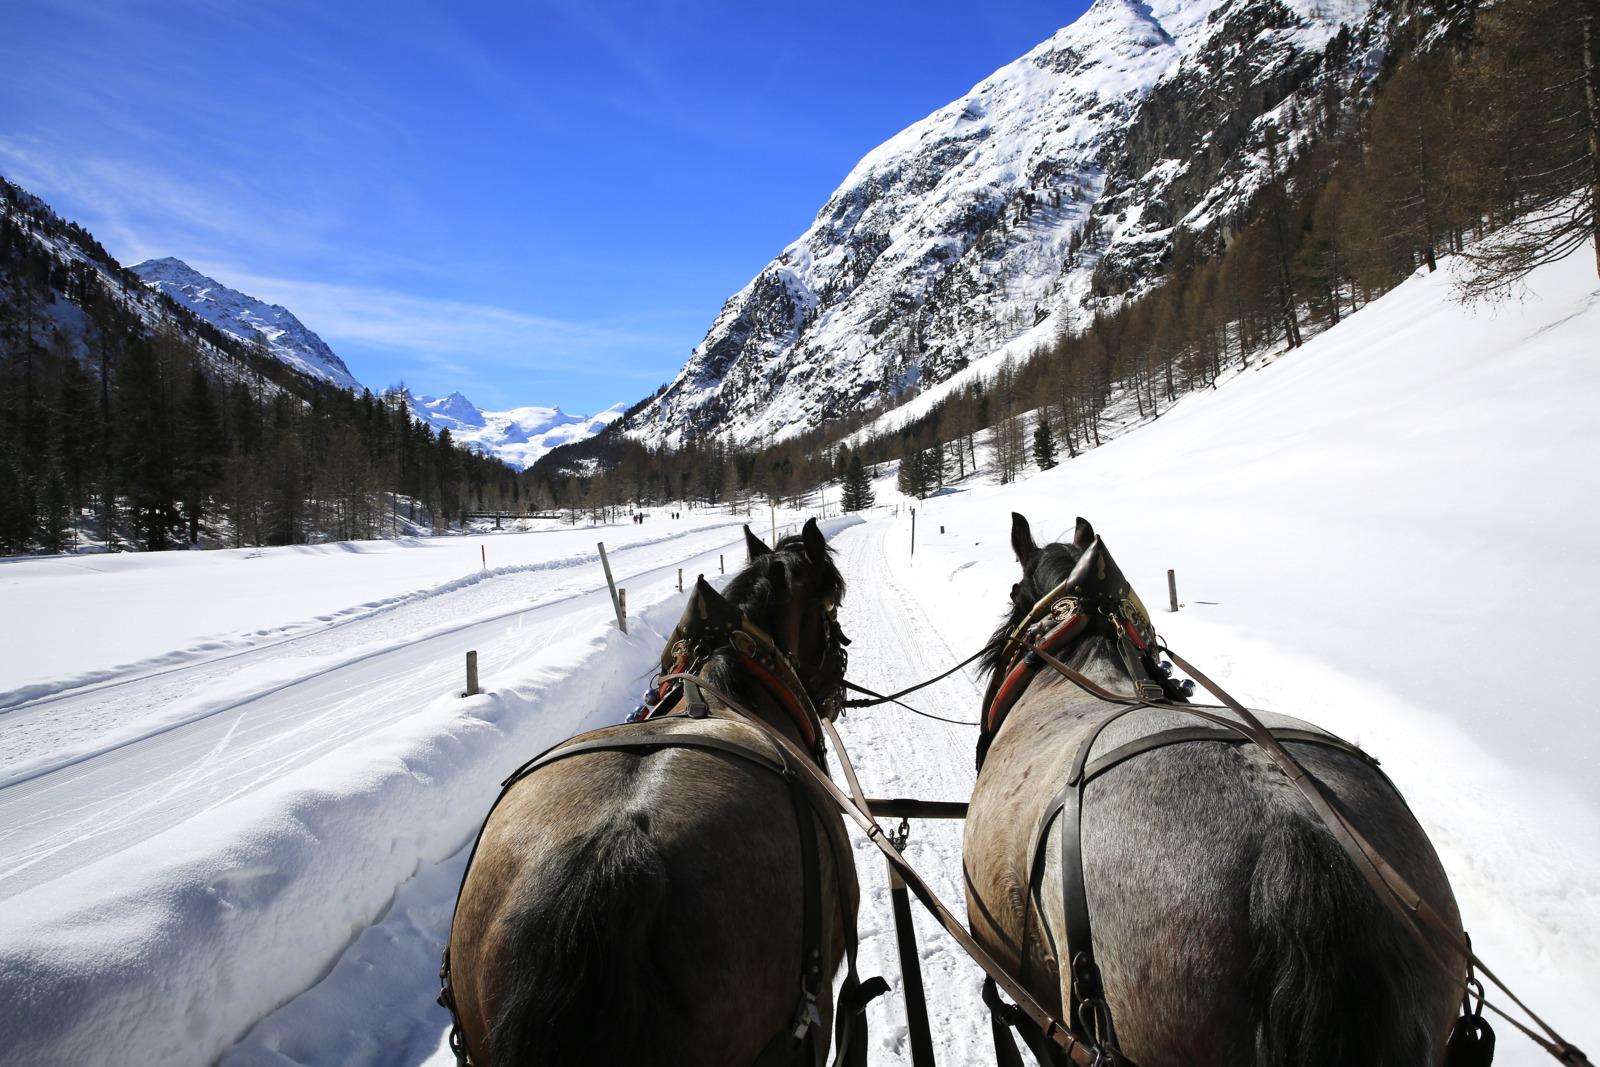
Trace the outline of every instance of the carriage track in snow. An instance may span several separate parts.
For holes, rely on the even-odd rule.
[[[908,534],[904,524],[876,521],[843,531],[834,542],[848,585],[839,620],[850,639],[850,679],[881,692],[892,692],[938,674],[974,651],[953,646],[913,592],[899,581],[889,561],[890,539]],[[891,704],[848,712],[838,725],[868,796],[966,801],[974,785],[976,728],[933,721]],[[978,998],[982,972],[919,905],[912,904],[935,1053],[940,1063],[980,1063],[992,1058],[986,1015]],[[885,862],[875,846],[856,834],[856,861],[862,896],[859,912],[862,974],[883,974],[892,989],[869,1008],[873,1064],[910,1064],[910,1049]],[[957,916],[965,917],[961,875],[962,825],[959,821],[914,819],[905,855]],[[905,699],[911,706],[950,719],[975,723],[983,690],[975,664]]]

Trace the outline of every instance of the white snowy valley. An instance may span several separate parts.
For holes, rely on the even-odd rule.
[[[683,604],[677,579],[742,565],[742,514],[661,508],[646,523],[245,551],[0,559],[0,1061],[23,1064],[449,1064],[446,1012],[436,1005],[438,961],[467,847],[505,775],[548,744],[629,713]],[[988,639],[1016,576],[1007,538],[1013,509],[1054,538],[1088,516],[1152,610],[1165,605],[1166,569],[1175,569],[1182,610],[1154,614],[1168,643],[1246,702],[1316,721],[1379,757],[1439,849],[1478,952],[1579,1047],[1600,1048],[1600,772],[1592,664],[1600,630],[1600,511],[1592,466],[1600,452],[1600,307],[1592,247],[1534,273],[1520,302],[1464,308],[1452,298],[1449,268],[1416,277],[1293,353],[1261,362],[1096,450],[1004,487],[980,475],[921,502],[899,500],[885,470],[873,511],[824,523],[851,587],[841,609],[854,681],[886,692],[940,672]],[[975,729],[931,722],[890,706],[851,714],[841,727],[869,794],[962,800],[972,788]],[[940,1064],[992,1061],[977,969],[923,916],[918,931]],[[885,974],[892,990],[870,1008],[872,1063],[910,1063],[883,861],[858,838],[863,974]],[[951,906],[961,908],[959,824],[915,824],[907,854]],[[918,707],[972,721],[985,680],[968,670],[917,695]],[[602,539],[628,599],[632,632],[618,633],[595,547]],[[1545,1054],[1502,1025],[1497,1064],[1541,1064]],[[485,694],[461,697],[465,651],[478,651]],[[811,512],[750,518],[763,536]]]

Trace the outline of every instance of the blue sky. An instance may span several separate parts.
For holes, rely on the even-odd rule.
[[[484,407],[554,403],[580,413],[643,397],[675,373],[725,301],[798,234],[861,155],[1074,20],[1087,0],[1003,3],[879,0],[852,3],[530,2],[515,5],[189,2],[34,2],[9,9],[0,41],[0,171],[85,225],[124,263],[171,254],[245,292],[289,306],[374,389],[403,380],[422,393],[463,392]]]

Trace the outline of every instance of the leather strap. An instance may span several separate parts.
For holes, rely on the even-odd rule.
[[[1053,1016],[1014,978],[1008,974],[973,937],[888,839],[886,832],[866,808],[859,806],[813,764],[806,764],[803,769],[832,800],[842,813],[858,825],[900,873],[909,888],[957,943],[1016,1003],[1018,1009],[1037,1024],[1047,1041],[1059,1047],[1071,1062],[1082,1067],[1094,1067],[1097,1055],[1059,1020]],[[795,742],[756,716],[736,700],[701,680],[702,687],[721,701],[733,712],[764,731],[789,753],[803,756]],[[848,762],[841,746],[841,762]]]

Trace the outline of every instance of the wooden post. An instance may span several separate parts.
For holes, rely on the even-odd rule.
[[[915,544],[916,520],[916,510],[914,506],[910,508],[911,522],[911,546],[910,555],[914,560]]]
[[[677,587],[680,594],[683,590],[683,570],[680,566],[677,573]]]
[[[464,696],[474,696],[479,694],[478,659],[478,654],[476,650],[466,652],[466,690]]]
[[[719,573],[725,574],[724,558],[722,554],[719,554]]]
[[[481,544],[480,545],[481,570],[482,569],[486,570],[486,546]]]
[[[1175,571],[1169,568],[1167,572],[1167,577],[1169,593],[1170,611],[1175,613],[1179,610],[1179,606],[1175,581]]]
[[[605,575],[614,605],[618,625],[623,634],[627,633],[625,602],[625,596],[620,594],[615,584],[603,542],[598,542],[598,548]]]
[[[770,520],[771,530],[771,542],[774,546],[777,541],[775,521],[775,505],[769,503]]]

